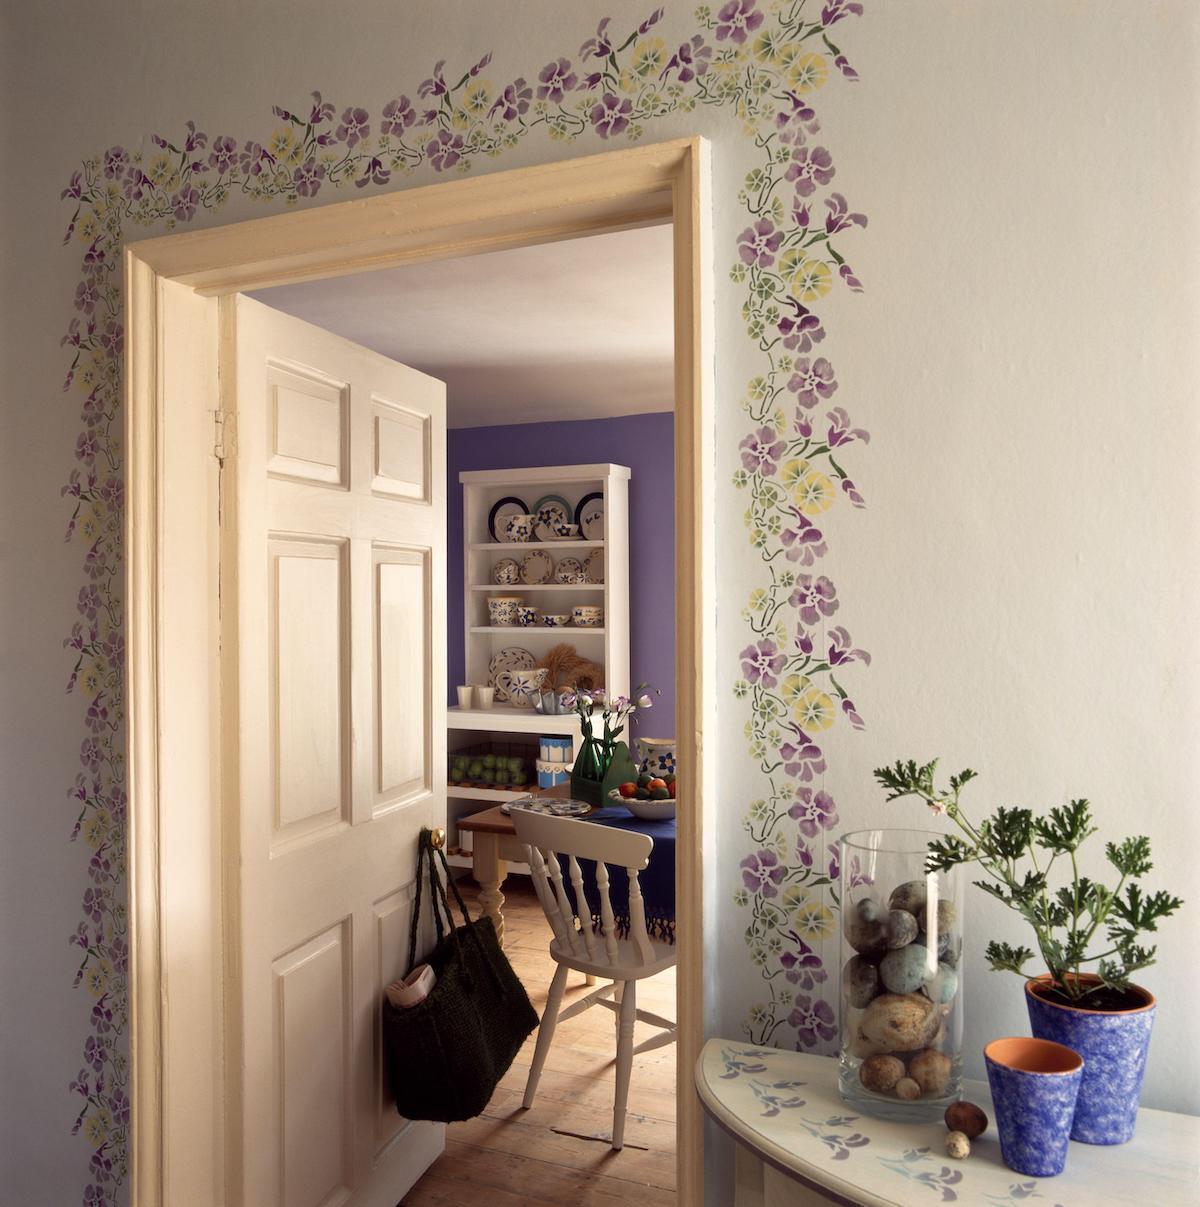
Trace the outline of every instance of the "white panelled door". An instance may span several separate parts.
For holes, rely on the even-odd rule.
[[[221,607],[222,611],[226,982],[227,1201],[234,1207],[393,1207],[444,1146],[444,1127],[399,1119],[382,1076],[380,1010],[383,987],[405,970],[419,827],[445,824],[445,387],[441,382],[239,295],[221,301],[223,442]]]

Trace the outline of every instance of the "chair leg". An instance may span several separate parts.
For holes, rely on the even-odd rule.
[[[552,1041],[565,988],[568,970],[566,965],[560,964],[557,968],[549,990],[547,1002],[539,1027],[534,1055],[529,1074],[523,1100],[523,1106],[527,1109],[532,1106],[540,1076]]]
[[[624,988],[627,982],[621,981],[616,981],[614,991],[613,1000],[619,1007],[623,999]],[[613,1013],[615,1037],[619,1045],[621,1020],[620,1011],[618,1010]]]
[[[623,1137],[633,1055],[634,1026],[636,1018],[636,982],[624,982],[618,1021],[618,1031],[612,1148],[619,1151],[623,1146]]]

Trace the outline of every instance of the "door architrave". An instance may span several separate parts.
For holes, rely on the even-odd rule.
[[[237,965],[222,941],[222,748],[234,735],[223,731],[220,705],[219,470],[224,433],[218,418],[218,296],[252,289],[535,244],[670,221],[673,227],[675,364],[676,727],[680,760],[689,768],[689,808],[680,812],[677,865],[678,940],[677,1185],[681,1204],[703,1202],[703,1123],[692,1080],[712,1004],[703,950],[715,936],[714,886],[702,874],[714,848],[715,774],[704,734],[715,733],[714,439],[709,147],[695,136],[487,175],[128,244],[124,252],[127,353],[125,399],[127,472],[126,561],[130,866],[131,1201],[150,1207],[187,1201],[224,1204],[223,986]]]

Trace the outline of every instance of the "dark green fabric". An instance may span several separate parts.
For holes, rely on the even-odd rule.
[[[480,1115],[526,1038],[539,1023],[524,987],[499,946],[491,918],[471,921],[442,853],[438,851],[446,879],[439,878],[429,830],[422,830],[408,964],[410,973],[415,963],[417,928],[426,873],[438,940],[427,961],[438,978],[430,996],[414,1007],[400,1009],[383,999],[383,1029],[386,1070],[399,1114],[409,1119],[454,1122]],[[462,912],[463,924],[455,928],[444,885],[448,882]]]

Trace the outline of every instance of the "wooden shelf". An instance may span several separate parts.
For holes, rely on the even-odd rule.
[[[499,634],[508,637],[517,634],[571,634],[577,636],[581,634],[604,635],[606,630],[602,627],[579,627],[568,625],[559,627],[539,626],[471,626],[468,631],[477,634]]]
[[[449,729],[460,730],[507,732],[530,734],[579,735],[579,716],[573,712],[555,715],[542,714],[531,708],[520,708],[509,705],[497,704],[488,709],[476,708],[465,710],[452,706],[447,709],[447,724]],[[548,630],[555,633],[561,630]]]
[[[516,552],[531,550],[582,549],[604,548],[606,540],[557,540],[548,542],[483,542],[469,544],[469,550],[477,552],[495,551]]]
[[[518,584],[502,584],[472,585],[468,589],[472,591],[485,592],[493,595],[512,594],[530,591],[604,591],[604,583],[572,584],[546,583],[534,584]]]
[[[497,804],[527,796],[536,797],[545,790],[538,787],[536,782],[522,787],[509,785],[494,787],[481,787],[448,781],[447,790],[448,796],[460,799],[486,801]]]

